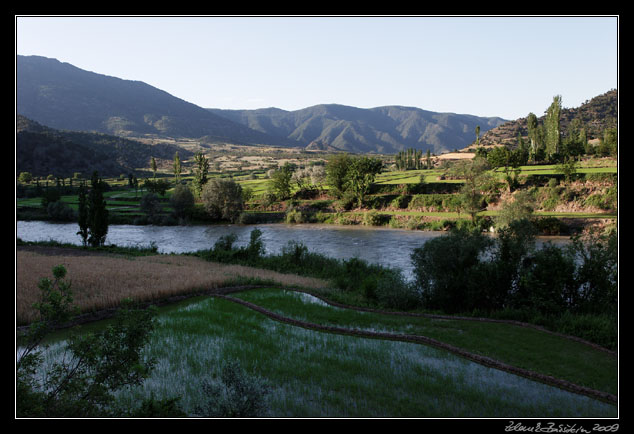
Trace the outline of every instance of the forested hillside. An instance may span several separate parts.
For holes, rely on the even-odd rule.
[[[180,158],[189,158],[191,153],[176,146],[163,144],[150,145],[119,137],[105,134],[69,131],[61,131],[47,127],[18,114],[16,125],[16,172],[29,172],[35,176],[45,176],[52,174],[59,176],[72,176],[76,171],[88,176],[94,170],[105,176],[116,176],[134,171],[139,168],[149,167],[150,158],[169,160],[178,152]]]
[[[605,131],[617,127],[618,115],[618,91],[614,89],[587,101],[578,108],[562,108],[560,119],[562,138],[566,138],[572,126],[576,128],[584,128],[588,140],[597,139],[602,139]],[[524,137],[528,137],[527,117],[507,122],[482,134],[480,138],[480,145],[496,145],[503,144],[516,145],[518,134]],[[546,114],[537,117],[538,123],[543,124]],[[546,110],[550,101],[544,103],[544,110]]]

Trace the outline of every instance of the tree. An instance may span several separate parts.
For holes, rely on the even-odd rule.
[[[475,129],[476,139],[476,145],[479,145],[480,135],[480,127],[478,124]]]
[[[415,283],[421,294],[425,309],[441,309],[446,312],[451,313],[471,311],[479,305],[478,300],[485,272],[485,268],[482,259],[482,253],[493,244],[493,239],[482,234],[478,231],[454,230],[447,235],[433,238],[424,243],[422,247],[414,249],[411,258],[414,269]]]
[[[326,165],[326,182],[330,189],[330,190],[335,197],[342,198],[345,191],[346,178],[349,166],[353,157],[346,153],[342,153],[330,157]]]
[[[192,185],[196,196],[200,197],[203,189],[208,180],[209,160],[201,152],[197,152],[194,157],[195,165],[193,171],[194,177]]]
[[[89,231],[88,209],[88,205],[86,189],[84,181],[80,185],[78,193],[78,222],[79,230],[77,233],[81,237],[83,246],[86,247],[88,241]]]
[[[351,191],[354,196],[357,200],[358,204],[361,205],[371,185],[374,181],[377,174],[381,172],[382,166],[382,162],[377,158],[367,157],[363,156],[361,157],[353,158],[349,164],[346,176],[346,189]]]
[[[269,187],[272,192],[278,200],[283,200],[289,198],[291,193],[291,181],[293,173],[292,169],[289,163],[287,162],[280,168],[276,170],[271,174]]]
[[[173,163],[173,170],[175,178],[175,182],[180,182],[181,170],[181,163],[180,158],[178,152],[176,152],[174,156]]]
[[[29,172],[21,172],[19,175],[18,180],[19,182],[24,183],[26,184],[31,182],[33,179],[33,177],[31,173]]]
[[[472,221],[475,221],[477,213],[486,208],[486,204],[485,197],[483,193],[490,185],[493,181],[491,176],[487,172],[488,166],[486,160],[476,159],[475,160],[461,163],[457,167],[459,176],[465,179],[464,185],[460,190],[459,196],[462,207],[471,215]]]
[[[546,150],[549,158],[553,157],[560,152],[559,151],[561,139],[560,124],[560,117],[562,108],[561,103],[561,95],[556,95],[553,99],[553,101],[546,113],[545,123],[546,131]]]
[[[170,204],[174,211],[174,215],[178,218],[186,218],[190,213],[194,206],[195,200],[190,188],[182,184],[178,184],[175,188],[170,198]]]
[[[103,194],[105,187],[105,182],[98,176],[98,172],[94,171],[91,180],[91,187],[88,199],[88,226],[89,234],[88,241],[91,246],[95,247],[103,245],[108,231],[108,212]]]
[[[529,220],[534,212],[535,206],[535,201],[532,195],[526,190],[516,192],[513,196],[512,199],[504,202],[498,215],[495,219],[497,228],[501,228],[509,226],[511,222],[519,220]]]
[[[153,178],[155,179],[156,177],[157,165],[154,157],[151,157],[151,168],[153,172]]]
[[[170,186],[170,182],[164,179],[155,180],[145,179],[144,184],[144,188],[148,191],[159,195],[164,196],[167,190]]]
[[[536,115],[531,112],[528,116],[527,119],[528,137],[530,141],[530,149],[531,157],[534,163],[537,153],[538,133],[537,129],[538,127],[538,123]]]
[[[70,336],[63,360],[54,362],[42,375],[37,375],[42,369],[42,342],[50,331],[74,318],[79,310],[72,304],[73,296],[70,284],[65,281],[66,269],[60,265],[52,268],[54,279],[42,278],[38,286],[42,292],[42,300],[33,306],[40,312],[40,319],[32,323],[25,335],[17,337],[21,351],[16,356],[16,417],[107,417],[118,416],[119,411],[113,405],[115,392],[127,386],[140,385],[153,369],[154,360],[144,358],[143,351],[155,326],[155,309],[142,310],[134,306],[131,300],[124,300],[112,324],[96,332],[81,333]],[[141,405],[157,404],[147,400]],[[174,414],[176,409],[172,405],[169,409]],[[154,408],[163,406],[149,405]]]
[[[202,201],[206,211],[212,218],[218,220],[222,219],[234,222],[243,210],[244,205],[241,186],[236,182],[230,179],[212,178],[204,187],[201,194]]]
[[[142,196],[141,200],[139,205],[142,212],[146,214],[151,222],[152,222],[157,215],[162,211],[162,206],[158,197],[155,193],[149,192]]]

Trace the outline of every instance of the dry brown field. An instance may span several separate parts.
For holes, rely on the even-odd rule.
[[[25,248],[17,248],[16,253],[16,265],[15,306],[17,326],[36,320],[37,312],[32,308],[32,304],[38,301],[41,294],[37,284],[42,277],[52,278],[52,268],[57,265],[63,265],[67,271],[66,281],[70,281],[75,305],[79,306],[82,312],[88,312],[117,307],[122,299],[129,298],[141,302],[157,300],[230,286],[239,278],[256,278],[274,282],[281,285],[315,288],[324,287],[327,283],[322,280],[236,265],[229,265],[209,262],[192,256],[168,255],[159,255],[132,257],[119,255],[89,254],[79,249]]]

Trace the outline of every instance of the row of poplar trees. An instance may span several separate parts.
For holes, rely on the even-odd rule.
[[[422,159],[423,154],[422,150],[417,150],[413,148],[410,148],[405,150],[398,152],[395,158],[395,163],[398,170],[415,170],[427,168],[431,168],[431,157],[430,152],[428,149],[425,160]]]

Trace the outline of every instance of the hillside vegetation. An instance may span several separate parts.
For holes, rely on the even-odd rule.
[[[59,177],[70,177],[77,173],[81,173],[88,177],[94,170],[105,176],[116,176],[149,167],[152,158],[171,160],[177,151],[184,160],[194,154],[190,151],[170,144],[161,143],[152,145],[116,136],[98,133],[58,130],[44,126],[21,115],[17,115],[16,132],[16,173],[29,172],[34,176],[44,177],[52,174]]]
[[[575,121],[584,127],[588,140],[597,139],[602,139],[605,131],[617,127],[618,115],[618,91],[614,89],[592,98],[576,108],[563,108],[561,112],[561,125],[562,137],[567,137],[570,133],[571,127]],[[478,144],[482,146],[500,145],[502,144],[516,146],[518,135],[526,139],[528,138],[527,116],[516,120],[508,121],[483,133]],[[543,124],[546,115],[538,116],[538,123]]]

